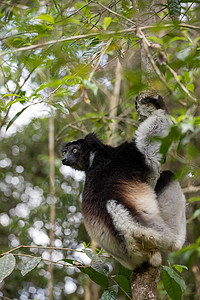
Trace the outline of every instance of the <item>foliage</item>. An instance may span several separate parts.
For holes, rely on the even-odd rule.
[[[183,294],[184,299],[197,299],[199,269],[199,230],[200,214],[199,201],[200,171],[199,167],[200,129],[199,106],[200,86],[199,4],[195,2],[171,0],[160,6],[149,5],[147,9],[144,1],[134,1],[138,7],[134,7],[132,1],[90,1],[86,0],[64,1],[4,1],[0,2],[1,33],[0,42],[1,99],[0,104],[1,149],[0,154],[0,195],[1,199],[0,220],[0,242],[2,254],[20,245],[24,246],[0,258],[1,271],[0,296],[21,299],[45,299],[47,292],[49,250],[40,248],[48,246],[50,193],[49,182],[48,123],[47,117],[51,108],[55,121],[55,129],[56,149],[60,148],[61,141],[80,138],[87,132],[95,131],[105,141],[112,137],[112,143],[117,144],[125,139],[131,139],[137,126],[134,99],[139,92],[147,87],[147,83],[142,80],[143,76],[139,54],[142,37],[136,24],[147,41],[148,55],[151,59],[154,71],[150,84],[165,97],[174,125],[168,137],[162,141],[161,153],[167,156],[166,168],[173,170],[184,188],[188,201],[188,240],[185,248],[177,254],[170,254],[170,263],[189,266],[189,270],[181,273],[187,284],[187,291],[178,273],[167,267],[162,267],[163,283],[158,295],[166,295],[166,291],[172,299]],[[85,279],[88,275],[98,284],[102,286],[99,293],[101,299],[116,299],[118,293],[129,299],[130,295],[129,280],[130,272],[114,264],[112,260],[104,257],[105,253],[91,254],[87,248],[79,254],[88,259],[86,264],[73,250],[90,241],[84,228],[81,213],[81,192],[84,178],[81,174],[62,170],[58,150],[55,162],[56,204],[55,247],[69,250],[55,250],[54,299],[83,299]],[[115,90],[117,60],[122,64],[122,70],[120,75],[121,85],[116,113],[110,103]],[[158,22],[154,26],[146,20],[156,13]],[[148,23],[145,27],[139,23],[138,17]],[[24,248],[35,244],[38,248]],[[28,115],[30,119],[22,126]],[[20,269],[24,276],[18,274]]]

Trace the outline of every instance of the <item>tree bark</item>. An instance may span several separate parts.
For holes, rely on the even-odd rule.
[[[160,275],[161,267],[157,267],[157,268],[151,266],[147,263],[144,263],[142,266],[134,270],[132,274],[131,280],[131,284],[132,298],[135,300],[156,300],[157,298],[157,286],[158,282],[160,279]]]

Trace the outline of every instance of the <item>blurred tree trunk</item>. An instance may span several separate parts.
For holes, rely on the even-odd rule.
[[[120,99],[120,95],[121,77],[121,73],[122,69],[121,64],[118,58],[117,57],[117,61],[115,73],[115,82],[112,95],[110,100],[110,104],[109,117],[112,119],[112,123],[110,125],[110,135],[108,138],[107,142],[111,145],[113,141],[113,137],[116,136],[117,125],[117,121],[115,119],[116,115],[117,117],[117,112]]]
[[[54,247],[54,235],[55,215],[55,179],[54,158],[54,121],[53,112],[51,109],[51,114],[49,118],[49,155],[50,175],[50,195],[51,199],[50,214],[50,230],[49,234],[50,242],[50,247]],[[48,270],[49,274],[48,283],[48,298],[49,300],[53,299],[53,264],[51,263],[50,262]],[[50,260],[52,260],[53,250],[54,249],[50,249]]]
[[[85,287],[84,300],[98,300],[99,298],[99,292],[100,286],[98,285],[87,276]],[[98,248],[98,244],[93,240],[91,242],[91,248],[93,249]]]

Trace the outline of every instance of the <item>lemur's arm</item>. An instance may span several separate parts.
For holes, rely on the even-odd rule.
[[[135,136],[136,145],[140,152],[144,154],[147,165],[151,168],[151,175],[147,178],[147,182],[154,188],[158,179],[160,175],[160,167],[162,156],[160,149],[161,141],[155,139],[163,138],[167,136],[169,132],[172,125],[172,122],[169,117],[162,97],[159,96],[158,99],[148,98],[143,98],[137,102],[136,108],[141,119],[145,120],[141,123],[136,131]]]

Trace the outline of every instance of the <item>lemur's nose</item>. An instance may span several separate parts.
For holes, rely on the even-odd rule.
[[[62,159],[62,164],[66,165],[67,163],[67,159],[65,158]]]

